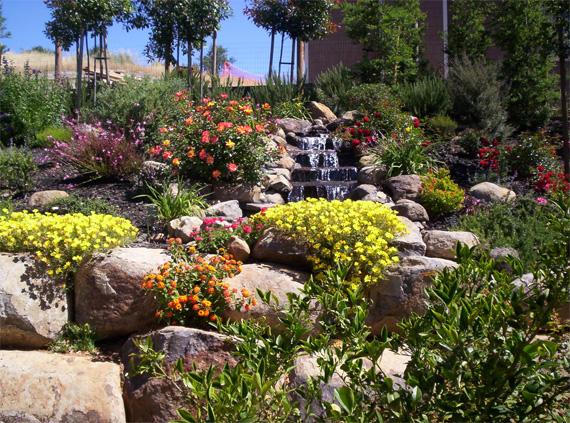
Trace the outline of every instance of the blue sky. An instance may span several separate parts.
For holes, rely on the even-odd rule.
[[[266,32],[258,28],[243,15],[245,0],[230,0],[233,11],[233,16],[222,23],[222,28],[218,35],[219,44],[229,49],[231,57],[236,59],[236,66],[246,71],[257,74],[266,74],[268,64],[269,36]],[[1,40],[12,51],[16,52],[39,45],[46,47],[53,47],[43,33],[45,23],[49,18],[49,12],[42,0],[0,0],[3,5],[3,13],[6,19],[6,27],[12,34],[12,39]],[[127,33],[121,26],[116,24],[110,29],[108,40],[109,49],[113,51],[126,51],[137,57],[137,61],[144,63],[143,50],[148,38],[146,31],[131,31]],[[289,57],[285,51],[283,57]],[[289,50],[287,43],[284,50]]]

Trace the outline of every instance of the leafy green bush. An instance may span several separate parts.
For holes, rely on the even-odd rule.
[[[482,59],[472,60],[466,57],[455,59],[451,67],[448,82],[453,104],[453,116],[461,123],[471,125],[486,132],[486,136],[491,138],[498,137],[507,138],[512,132],[512,128],[507,125],[507,114],[503,99],[506,93],[500,78],[498,66]]]
[[[554,228],[549,219],[551,212],[548,206],[537,204],[534,199],[527,197],[518,197],[513,203],[494,203],[485,207],[476,208],[473,213],[462,216],[454,229],[471,231],[477,235],[484,245],[496,247],[511,247],[518,251],[522,262],[529,266],[538,260],[538,251],[560,241],[561,234]]]
[[[66,127],[54,126],[50,126],[37,133],[34,140],[29,141],[28,146],[31,148],[44,148],[52,146],[54,140],[63,142],[67,142],[71,141],[73,135],[72,130]]]
[[[200,187],[195,186],[185,187],[180,181],[176,189],[169,184],[164,184],[161,189],[157,189],[151,186],[147,186],[149,193],[138,196],[135,198],[143,198],[148,200],[156,207],[158,219],[164,222],[168,222],[174,219],[184,216],[203,216],[203,210],[208,206],[200,192]]]
[[[293,100],[282,102],[272,109],[272,115],[277,118],[295,118],[300,119],[311,120],[310,114],[305,107],[302,98],[298,98]]]
[[[32,175],[37,169],[32,154],[26,150],[18,148],[8,148],[4,149],[0,148],[0,189],[8,189],[16,191],[25,191],[31,188],[32,184]]]
[[[346,108],[349,110],[358,110],[366,112],[370,114],[375,112],[379,112],[390,115],[401,113],[401,102],[389,86],[382,84],[361,84],[356,86],[348,93],[346,101]]]
[[[47,127],[61,125],[63,117],[70,112],[71,104],[71,89],[63,83],[35,75],[28,70],[23,74],[11,72],[0,75],[0,143],[11,141],[17,144],[33,141],[37,133]]]
[[[273,75],[266,80],[264,85],[259,85],[251,87],[249,93],[253,101],[258,104],[262,104],[266,103],[276,107],[283,103],[298,101],[303,97],[303,84],[292,84],[286,80],[277,75]]]
[[[536,168],[541,165],[548,169],[554,169],[558,167],[559,161],[556,154],[555,143],[543,133],[523,133],[518,136],[516,141],[511,147],[507,155],[509,170],[513,173],[522,178],[527,178],[531,176],[536,172]]]
[[[328,106],[336,113],[341,113],[349,110],[348,105],[348,96],[355,86],[355,82],[351,71],[345,65],[339,64],[317,75],[314,84],[314,91],[317,101],[321,102]]]
[[[451,98],[445,83],[442,79],[436,76],[429,76],[424,78],[419,79],[415,82],[402,84],[397,87],[397,92],[403,102],[404,108],[414,115],[422,118],[431,116],[444,115],[451,109]]]
[[[92,353],[96,351],[95,340],[95,333],[91,328],[88,323],[82,325],[72,322],[68,322],[63,327],[60,334],[54,342],[50,344],[48,348],[53,352],[62,353],[66,353],[72,351],[83,351]]]
[[[439,116],[439,115],[428,119],[427,124],[428,128],[439,138],[444,140],[449,139],[455,135],[455,131],[457,128],[457,124],[454,120],[447,116]]]
[[[445,168],[441,168],[432,171],[421,177],[422,186],[420,196],[420,202],[426,209],[430,217],[436,217],[459,210],[462,207],[464,199],[464,191],[450,178],[449,171]]]
[[[89,215],[93,213],[97,214],[118,215],[118,209],[110,203],[102,199],[96,198],[90,198],[80,197],[76,195],[71,195],[67,197],[54,200],[45,206],[46,211],[49,211],[58,214],[80,213],[85,215]]]

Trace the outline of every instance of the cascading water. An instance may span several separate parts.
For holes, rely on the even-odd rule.
[[[297,138],[297,147],[301,150],[296,152],[295,159],[299,166],[292,171],[293,190],[289,193],[288,202],[300,201],[309,197],[325,198],[329,200],[340,199],[345,199],[357,184],[357,168],[352,166],[340,166],[339,153],[343,141],[332,138],[327,134],[322,134],[315,136],[305,136]]]

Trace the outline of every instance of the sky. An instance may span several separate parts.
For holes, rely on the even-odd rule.
[[[268,33],[257,27],[244,16],[243,11],[245,4],[245,0],[230,0],[233,11],[233,16],[227,20],[222,22],[221,30],[218,35],[218,44],[228,49],[230,57],[237,59],[234,65],[250,73],[262,75],[267,72],[270,40]],[[42,0],[0,0],[3,5],[3,13],[6,20],[7,29],[12,33],[12,37],[1,41],[13,52],[17,52],[37,46],[54,47],[43,33],[45,24],[50,18],[49,11]],[[125,31],[119,23],[110,28],[108,39],[108,46],[111,51],[131,53],[141,64],[146,62],[143,53],[148,37],[147,32],[142,30]],[[289,46],[285,44],[284,57],[288,57],[287,51]]]

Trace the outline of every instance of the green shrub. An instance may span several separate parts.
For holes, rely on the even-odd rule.
[[[314,84],[314,91],[316,99],[331,108],[334,112],[338,114],[349,110],[348,105],[348,96],[355,86],[355,82],[351,71],[345,65],[339,64],[317,75]]]
[[[464,191],[450,178],[449,171],[445,168],[439,168],[421,177],[422,186],[420,196],[420,202],[426,209],[430,217],[436,217],[462,209],[464,198]]]
[[[156,207],[158,219],[164,222],[168,222],[174,219],[184,216],[203,216],[203,210],[208,206],[200,192],[201,188],[196,186],[184,187],[181,181],[176,189],[169,184],[165,184],[159,189],[147,185],[148,194],[138,196],[135,198],[143,198],[148,200]]]
[[[37,133],[35,139],[29,142],[28,145],[31,148],[44,148],[52,146],[53,140],[64,142],[68,142],[72,140],[72,130],[66,127],[55,126],[51,126]]]
[[[513,132],[512,128],[507,125],[507,114],[503,99],[506,93],[500,79],[498,66],[482,59],[474,60],[464,57],[456,59],[452,64],[448,81],[448,85],[453,104],[453,116],[461,123],[473,126],[484,131],[489,138],[501,137],[506,138]]]
[[[484,132],[472,129],[468,129],[460,134],[458,143],[464,151],[469,157],[473,158],[477,157],[479,150],[482,146],[481,140],[484,138]]]
[[[277,118],[293,118],[300,119],[311,120],[310,112],[305,108],[302,98],[292,100],[283,102],[274,107],[272,111],[272,115]]]
[[[282,103],[298,101],[303,98],[303,84],[291,83],[277,75],[273,75],[266,80],[264,85],[259,85],[251,87],[249,93],[252,99],[255,103],[260,104],[268,103],[274,107],[278,107]]]
[[[538,204],[530,197],[518,197],[513,203],[494,203],[485,207],[476,208],[474,212],[461,217],[454,229],[470,231],[476,234],[484,245],[495,247],[511,247],[518,251],[522,262],[529,266],[536,262],[539,257],[538,251],[560,241],[561,235],[558,231],[554,229],[549,219],[551,214],[549,207]]]
[[[0,199],[0,216],[1,216],[12,213],[13,209],[14,211],[14,206],[12,200],[8,199]]]
[[[32,184],[32,177],[37,168],[32,155],[29,151],[18,148],[8,148],[4,149],[0,148],[0,189],[7,189],[17,191],[25,191],[31,188]]]
[[[46,211],[53,212],[57,214],[63,214],[80,213],[85,215],[89,215],[93,213],[97,214],[118,215],[118,209],[110,203],[102,199],[96,198],[86,198],[73,195],[67,197],[58,199],[50,203],[45,206]]]
[[[47,127],[61,125],[63,117],[70,112],[71,102],[71,90],[65,84],[32,74],[28,70],[23,74],[12,72],[0,76],[0,142],[6,143],[10,141],[16,144],[23,144],[27,142],[33,142],[37,133]]]
[[[380,112],[386,114],[397,114],[401,113],[401,102],[389,86],[382,84],[361,84],[352,88],[347,96],[347,102],[346,106],[347,110],[359,110],[370,114],[376,112]]]
[[[457,124],[454,120],[447,116],[435,116],[428,119],[427,124],[428,128],[439,138],[444,140],[452,138],[455,134],[455,130],[457,129]]]
[[[444,115],[451,109],[451,99],[445,83],[441,78],[434,76],[430,76],[417,80],[416,82],[400,84],[397,88],[397,92],[403,102],[404,108],[415,116],[424,118],[425,117],[440,115]]]
[[[63,353],[83,351],[92,353],[96,351],[95,340],[96,334],[90,327],[88,323],[82,325],[72,322],[68,322],[63,327],[60,334],[54,342],[50,344],[48,348],[52,351],[58,353]]]
[[[544,133],[523,133],[518,136],[516,141],[507,153],[508,166],[510,172],[521,178],[527,178],[536,173],[536,168],[541,165],[548,169],[554,169],[558,167],[559,161],[556,154],[555,142],[547,137]]]

